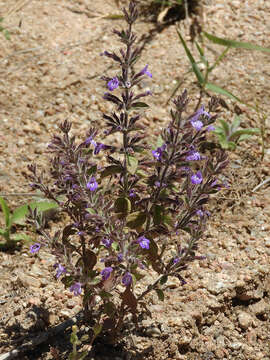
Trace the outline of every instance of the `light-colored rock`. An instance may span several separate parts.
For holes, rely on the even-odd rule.
[[[22,284],[26,287],[34,287],[39,288],[41,287],[41,283],[39,279],[36,278],[23,273],[20,273],[18,276],[18,277]]]
[[[238,321],[241,328],[245,330],[252,325],[253,321],[253,318],[249,313],[242,311],[238,314]]]

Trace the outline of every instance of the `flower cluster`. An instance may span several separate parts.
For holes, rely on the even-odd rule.
[[[132,30],[138,14],[135,5],[132,1],[128,9],[123,12],[128,25],[126,30],[113,30],[125,47],[118,52],[104,51],[102,55],[109,57],[119,65],[120,71],[110,77],[103,77],[106,89],[104,99],[116,105],[115,111],[103,115],[107,127],[103,137],[119,132],[120,142],[113,147],[105,144],[103,139],[98,143],[98,129],[91,128],[85,135],[85,139],[79,143],[70,133],[71,125],[67,120],[60,125],[61,134],[54,136],[49,146],[52,156],[50,177],[53,183],[47,184],[34,165],[29,166],[31,184],[48,198],[55,201],[70,220],[64,228],[51,235],[44,227],[39,226],[39,232],[56,255],[55,276],[76,296],[84,296],[83,306],[86,318],[109,331],[112,337],[116,338],[123,328],[125,315],[130,312],[136,322],[139,309],[146,294],[153,290],[161,294],[169,276],[176,276],[183,286],[185,282],[182,275],[189,262],[201,258],[196,252],[210,214],[206,208],[210,195],[220,190],[224,185],[219,180],[219,175],[227,165],[226,155],[222,152],[208,152],[204,146],[208,132],[212,130],[216,116],[211,114],[217,105],[217,99],[212,99],[209,103],[207,112],[203,106],[188,118],[184,116],[188,102],[187,91],[173,101],[174,108],[171,112],[171,121],[162,131],[157,145],[151,151],[145,129],[140,123],[141,109],[149,106],[142,99],[151,94],[148,90],[137,94],[137,86],[145,76],[153,78],[148,65],[136,73],[133,67],[142,49],[136,43],[136,37]],[[150,270],[157,275],[153,284],[142,291],[136,284]],[[179,243],[176,252],[169,240],[176,234]],[[37,243],[31,246],[31,253],[36,254],[42,245]],[[181,235],[186,232],[190,238],[187,244],[182,244]],[[104,156],[104,162],[100,162],[100,156]]]

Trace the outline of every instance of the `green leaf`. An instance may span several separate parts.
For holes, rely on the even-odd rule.
[[[234,141],[242,135],[249,135],[249,136],[258,134],[259,132],[260,134],[260,130],[256,128],[252,129],[252,128],[248,129],[242,129],[235,132],[230,136],[230,140],[233,141]]]
[[[146,219],[146,214],[138,211],[136,212],[134,212],[128,215],[126,219],[126,225],[130,228],[135,229],[142,226],[145,223]]]
[[[168,277],[169,276],[165,275],[161,277],[163,278],[160,279],[160,284],[163,285],[167,282],[168,278]]]
[[[238,142],[241,142],[251,137],[251,135],[244,134],[240,136],[238,140]]]
[[[87,175],[90,176],[96,173],[97,171],[97,165],[92,166],[90,169],[87,170]]]
[[[138,160],[136,158],[129,155],[127,155],[127,169],[130,174],[135,175],[138,165]]]
[[[70,340],[71,344],[77,344],[78,340],[78,335],[77,337],[76,333],[72,332],[71,337],[70,335]]]
[[[93,331],[96,338],[100,333],[102,330],[102,326],[103,328],[102,324],[95,324],[93,327]]]
[[[5,198],[0,197],[0,203],[5,220],[5,224],[6,228],[8,228],[9,229],[11,225],[10,216],[10,211],[8,206],[5,200],[3,199]]]
[[[97,276],[93,278],[89,280],[88,279],[88,284],[91,285],[96,285],[100,283],[102,279],[100,276]]]
[[[204,57],[204,51],[203,50],[199,45],[197,41],[195,41],[195,46],[196,44],[197,49],[200,54],[201,57]]]
[[[160,147],[164,144],[164,140],[163,139],[160,134],[157,139],[156,146],[157,147],[155,148]]]
[[[13,234],[11,237],[12,240],[15,241],[20,241],[31,242],[33,241],[31,237],[23,233],[19,233],[17,234]]]
[[[19,224],[23,224],[26,216],[28,213],[28,208],[26,204],[15,209],[11,217],[11,223]]]
[[[195,74],[200,85],[204,84],[204,77],[200,70],[199,69],[192,55],[179,31],[177,30],[178,35],[183,46],[191,64],[193,71]]]
[[[96,215],[96,211],[94,209],[90,208],[86,208],[86,211],[91,214],[94,215]]]
[[[143,102],[135,102],[134,104],[133,102],[131,107],[134,108],[148,108],[149,106],[149,105]]]
[[[119,197],[121,198],[117,198],[114,205],[114,209],[116,213],[121,213],[126,214],[130,212],[131,208],[131,203],[129,199],[125,197]]]
[[[252,107],[251,106],[245,103],[239,98],[228,91],[216,85],[211,83],[207,83],[205,86],[205,88],[216,93],[226,96],[241,103],[245,104],[250,107]]]
[[[155,289],[156,292],[158,296],[159,300],[163,302],[164,300],[164,294],[162,290],[160,289]]]
[[[270,53],[270,48],[267,48],[257,45],[247,42],[243,42],[226,39],[215,36],[206,32],[203,32],[204,35],[212,42],[219,45],[225,46],[229,46],[235,48],[241,48],[251,50],[256,50]]]
[[[119,173],[120,173],[124,170],[120,167],[122,166],[116,165],[111,165],[107,167],[106,167],[101,174],[101,176],[102,178],[113,175]]]
[[[28,205],[34,210],[36,208],[38,212],[44,212],[49,210],[58,208],[58,204],[56,202],[52,201],[48,201],[44,200],[46,201],[40,201],[32,202]]]
[[[236,146],[236,143],[235,143],[231,141],[230,141],[226,144],[228,144],[228,148],[232,150],[235,150]]]
[[[222,126],[222,133],[223,131],[225,135],[228,136],[229,136],[230,132],[230,128],[229,125],[225,120],[221,119],[219,120]]]
[[[153,211],[153,221],[155,225],[159,225],[160,224],[162,220],[162,216],[163,210],[162,206],[158,205],[155,205]]]
[[[115,303],[108,301],[110,302],[106,302],[104,305],[104,310],[107,315],[110,316],[114,314],[116,310],[116,308],[114,304]]]
[[[30,203],[29,205],[33,211],[36,208],[38,212],[45,212],[54,209],[58,208],[58,204],[56,203],[57,202],[44,200],[45,201],[35,201]],[[26,204],[15,209],[11,217],[11,223],[20,224],[24,224],[25,220],[26,215],[27,217],[28,211],[28,205]]]
[[[0,229],[0,234],[1,236],[5,236],[6,234],[6,230],[1,228]]]
[[[239,126],[241,122],[241,121],[240,117],[236,115],[232,124],[231,128],[231,132],[234,133],[237,129]]]

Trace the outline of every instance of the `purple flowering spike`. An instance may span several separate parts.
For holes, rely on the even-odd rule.
[[[95,191],[97,189],[98,185],[95,178],[93,176],[89,181],[86,186],[87,186],[87,188],[91,191]]]
[[[143,236],[141,236],[138,238],[138,242],[141,248],[145,249],[149,249],[150,241],[150,240]]]
[[[148,63],[143,69],[141,72],[141,73],[150,77],[151,79],[152,77],[152,75],[148,69]]]
[[[40,250],[41,246],[41,245],[40,243],[36,243],[34,244],[30,247],[30,251],[32,254],[36,253]]]
[[[55,265],[57,271],[56,273],[56,277],[57,279],[62,275],[65,273],[66,273],[66,271],[65,267],[60,264],[56,265],[58,264]]]
[[[76,296],[79,296],[80,295],[82,291],[81,284],[80,282],[78,282],[74,283],[73,285],[71,285],[69,290]]]
[[[186,156],[186,161],[194,161],[201,160],[201,156],[199,152],[195,151],[190,151],[187,157]]]
[[[119,81],[117,77],[112,78],[108,83],[107,86],[110,91],[112,91],[116,89],[119,85]]]
[[[108,248],[111,246],[112,242],[112,240],[108,238],[103,238],[102,241],[103,245]]]
[[[112,271],[113,271],[112,267],[108,267],[104,268],[101,272],[101,273],[103,281],[106,281],[110,276]]]
[[[122,279],[122,284],[125,286],[127,286],[131,284],[132,280],[132,275],[128,272],[126,272]]]
[[[197,171],[199,172],[195,173],[191,176],[191,180],[192,184],[196,184],[194,185],[200,184],[203,180],[202,174],[201,171]]]

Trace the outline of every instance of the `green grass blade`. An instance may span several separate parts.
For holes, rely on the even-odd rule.
[[[193,71],[197,78],[197,79],[201,86],[202,85],[204,84],[204,77],[200,70],[199,69],[195,61],[195,60],[192,55],[179,31],[177,30],[178,35],[182,44],[184,48],[188,58],[191,64]]]
[[[207,39],[216,44],[229,47],[237,48],[241,48],[249,50],[254,50],[266,52],[270,53],[270,48],[267,48],[257,45],[247,42],[242,42],[226,39],[215,36],[206,32],[203,32],[203,33],[207,38]]]
[[[5,220],[5,224],[6,228],[9,228],[11,224],[10,219],[10,211],[8,206],[5,200],[3,199],[5,198],[0,197],[0,203]]]
[[[228,91],[216,85],[211,83],[207,83],[205,86],[205,88],[209,90],[219,94],[222,95],[226,96],[241,103],[246,104],[246,105],[251,107],[252,106],[248,105],[245,103],[239,98]]]

